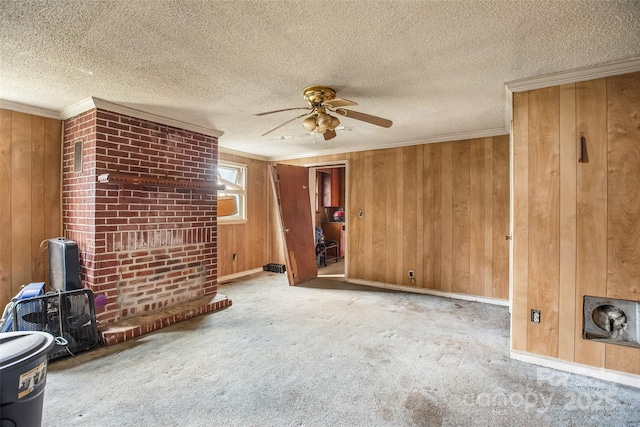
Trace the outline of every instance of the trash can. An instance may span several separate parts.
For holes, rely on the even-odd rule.
[[[43,332],[31,332],[21,331],[0,333],[0,376],[1,380],[0,389],[0,427],[28,427],[41,425],[43,404],[47,370],[47,355],[54,345],[54,339],[51,334]]]

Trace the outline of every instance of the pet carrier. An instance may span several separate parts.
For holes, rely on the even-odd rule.
[[[76,352],[91,349],[99,343],[99,336],[95,316],[94,296],[92,291],[87,289],[51,292],[41,296],[16,301],[13,306],[12,325],[14,331],[41,331],[51,333],[55,338],[55,346],[49,354],[49,360],[68,355],[72,355]]]

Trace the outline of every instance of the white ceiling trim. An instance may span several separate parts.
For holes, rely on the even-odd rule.
[[[471,139],[491,137],[510,134],[506,128],[496,128],[482,131],[477,131],[458,133],[439,136],[412,141],[408,141],[395,143],[384,143],[372,145],[336,148],[336,149],[327,150],[310,153],[303,155],[299,155],[280,157],[270,157],[269,161],[275,161],[297,159],[320,156],[324,156],[354,152],[367,151],[373,150],[395,148],[443,142],[453,142]]]
[[[6,109],[18,112],[34,115],[60,120],[60,116],[59,112],[42,108],[32,106],[14,102],[0,99],[0,108]]]
[[[640,71],[640,58],[633,59],[592,67],[575,70],[567,72],[550,74],[542,76],[505,83],[506,98],[505,113],[506,123],[511,127],[513,112],[513,93],[550,87],[607,77],[625,74]]]
[[[571,83],[630,73],[640,71],[640,58],[634,58],[634,59],[611,63],[600,66],[585,68],[566,72],[550,74],[526,79],[518,80],[506,83],[507,88],[512,92],[520,92]]]
[[[218,146],[218,152],[230,155],[234,155],[247,158],[264,161],[269,161],[269,158],[262,156],[239,151],[231,149]]]
[[[211,136],[218,138],[222,136],[225,132],[177,120],[117,104],[95,97],[90,97],[68,107],[60,111],[60,118],[65,120],[92,109],[97,108],[122,114],[174,127],[199,133]]]

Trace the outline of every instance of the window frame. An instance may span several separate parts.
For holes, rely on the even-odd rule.
[[[226,190],[219,190],[217,193],[218,196],[236,196],[238,203],[238,214],[227,216],[217,218],[219,224],[222,223],[226,224],[235,223],[247,223],[247,182],[248,166],[245,164],[223,160],[218,160],[217,171],[217,182],[226,186]],[[220,168],[233,169],[238,172],[239,182],[231,182],[226,180],[220,176]]]

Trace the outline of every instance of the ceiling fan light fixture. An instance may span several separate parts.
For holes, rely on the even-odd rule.
[[[317,125],[316,122],[316,117],[315,115],[307,118],[303,121],[303,127],[307,130],[311,132],[315,129]]]
[[[329,128],[332,123],[332,118],[329,114],[323,113],[319,113],[317,117],[317,125],[320,127],[325,128]]]
[[[336,136],[336,129],[344,129],[339,119],[328,113],[330,112],[336,115],[340,115],[382,127],[387,128],[391,127],[393,122],[390,120],[359,112],[342,108],[359,104],[345,99],[335,97],[336,93],[334,89],[324,86],[310,86],[303,91],[304,97],[310,106],[306,108],[297,107],[282,109],[256,114],[258,116],[286,111],[303,109],[308,111],[307,112],[285,122],[266,132],[262,136],[269,134],[279,129],[293,121],[306,116],[303,120],[303,128],[311,133],[325,135],[325,140],[330,140]]]
[[[335,130],[340,124],[339,118],[331,116],[331,123],[329,127],[331,130]]]

